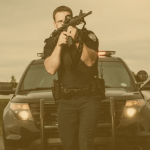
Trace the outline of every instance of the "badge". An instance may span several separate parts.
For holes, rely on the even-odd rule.
[[[88,35],[90,39],[91,39],[95,42],[97,40],[96,36],[92,33],[91,33]]]

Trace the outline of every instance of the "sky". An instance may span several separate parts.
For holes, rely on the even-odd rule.
[[[136,73],[140,70],[146,70],[150,76],[150,10],[149,8],[150,4],[150,0],[82,0],[75,0],[77,1],[69,0],[0,0],[0,82],[9,82],[13,74],[16,78],[17,82],[20,80],[21,76],[25,69],[28,64],[34,59],[38,59],[37,53],[42,53],[44,45],[44,40],[50,36],[54,29],[53,23],[52,14],[55,8],[61,5],[65,5],[69,7],[73,10],[74,16],[78,15],[80,10],[86,13],[92,10],[92,14],[86,17],[85,19],[87,23],[86,28],[93,31],[99,39],[99,50],[111,50],[116,51],[115,56],[122,58],[126,62],[130,69]]]

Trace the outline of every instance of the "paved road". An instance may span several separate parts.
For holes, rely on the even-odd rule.
[[[2,136],[0,136],[0,150],[4,150],[3,141]]]

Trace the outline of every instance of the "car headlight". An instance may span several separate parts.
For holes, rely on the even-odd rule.
[[[135,100],[127,100],[126,102],[126,106],[129,107],[131,106],[132,108],[134,106],[142,108],[140,107],[143,107],[145,105],[145,101],[142,99],[139,99]]]
[[[136,100],[127,100],[125,106],[123,116],[125,118],[129,118],[137,116],[141,109],[145,104],[145,101],[142,99],[138,99]]]
[[[22,120],[34,121],[33,120],[33,118],[30,111],[29,105],[25,103],[12,103],[11,101],[10,106],[10,108],[14,113],[17,119]]]

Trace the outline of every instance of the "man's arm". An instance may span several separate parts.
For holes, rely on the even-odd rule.
[[[45,59],[44,64],[46,69],[48,73],[53,74],[55,74],[61,63],[61,53],[63,44],[67,44],[67,32],[62,32],[59,37],[56,47],[55,46],[54,50],[50,56]]]
[[[94,65],[95,62],[98,57],[97,53],[96,51],[92,49],[85,45],[87,44],[83,43],[83,49],[81,57],[81,59],[86,65],[90,67]],[[78,32],[76,27],[69,26],[67,32],[68,34],[67,35],[71,36],[74,40],[75,42],[78,38]],[[76,43],[76,47],[78,48],[79,44],[80,43]],[[96,44],[95,42],[92,43]],[[96,38],[96,37],[94,34],[95,38]],[[99,39],[94,39],[97,40]]]
[[[90,67],[94,65],[95,62],[98,57],[97,52],[96,51],[89,48],[83,43],[83,49],[81,57],[81,59],[86,65]],[[76,47],[80,46],[79,45],[79,43],[76,43]]]
[[[61,58],[60,60],[61,56],[61,47],[57,45],[56,46],[52,54],[50,55],[52,56],[47,57],[44,62],[45,68],[46,69],[48,73],[52,74],[56,74],[55,73],[59,67],[60,66]]]

